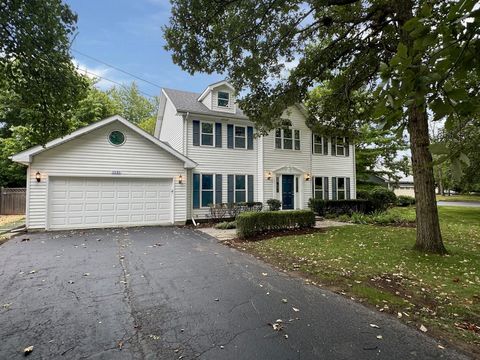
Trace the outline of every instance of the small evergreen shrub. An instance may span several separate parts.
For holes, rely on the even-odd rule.
[[[276,199],[270,199],[266,201],[270,211],[276,211],[280,210],[281,206],[281,201]]]
[[[397,197],[397,206],[406,207],[406,206],[410,206],[415,204],[415,198],[410,196],[401,195]]]
[[[393,205],[397,203],[397,197],[393,191],[381,186],[377,186],[371,190],[369,196],[368,200],[370,200],[373,204],[375,209],[380,210],[384,210]]]
[[[209,207],[209,218],[213,220],[234,219],[239,213],[247,211],[262,211],[264,205],[260,202],[241,202],[237,203],[232,203],[210,204]]]
[[[237,233],[240,238],[248,238],[260,233],[267,231],[275,231],[296,228],[306,228],[313,227],[315,223],[315,215],[312,211],[306,210],[294,210],[292,211],[278,211],[256,212],[245,212],[238,215],[237,220]]]
[[[375,208],[374,204],[369,200],[360,199],[342,200],[332,200],[310,199],[309,204],[310,209],[317,215],[326,217],[329,215],[338,216],[344,214],[350,215],[355,212],[359,213],[363,213],[367,214],[373,212]]]
[[[321,199],[317,199],[311,198],[310,197],[308,205],[311,210],[317,215],[320,216],[324,216],[325,214],[325,201]]]

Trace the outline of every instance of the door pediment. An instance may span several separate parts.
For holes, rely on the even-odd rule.
[[[275,173],[278,174],[286,174],[301,175],[306,172],[297,167],[290,165],[286,165],[284,166],[283,166],[272,171]]]

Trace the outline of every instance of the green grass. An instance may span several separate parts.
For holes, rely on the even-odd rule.
[[[480,202],[480,195],[463,195],[459,194],[461,195],[457,195],[445,196],[437,195],[437,201],[444,201],[463,202]]]
[[[480,334],[460,329],[454,323],[470,322],[480,326],[480,209],[461,207],[439,207],[444,242],[449,252],[446,256],[419,253],[412,250],[415,240],[415,228],[368,225],[358,225],[333,228],[324,233],[280,237],[262,241],[242,244],[245,249],[263,258],[288,270],[300,271],[316,281],[332,287],[386,311],[396,314],[402,311],[402,320],[422,323],[436,334],[459,340],[474,347],[480,345]],[[414,208],[397,208],[389,210],[399,216],[414,217]]]

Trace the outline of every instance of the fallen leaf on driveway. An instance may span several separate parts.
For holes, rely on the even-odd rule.
[[[5,309],[8,309],[11,305],[11,303],[6,303],[1,306]]]
[[[401,312],[398,312],[397,315],[398,318],[402,318],[402,316],[403,316]]]
[[[293,311],[298,312],[300,311],[298,308],[292,307]]]
[[[216,298],[213,300],[218,302],[219,300],[220,299]]]
[[[122,340],[119,340],[117,343],[117,345],[120,351],[121,349],[122,351],[123,345],[124,344]]]
[[[288,334],[286,334],[284,335],[285,339],[288,339]]]
[[[22,242],[30,241],[30,238],[25,238],[21,239],[21,243]]]
[[[85,276],[85,277],[90,275],[91,274],[87,272],[82,275]]]
[[[267,276],[269,274],[267,273],[262,273],[263,276]]]
[[[28,346],[30,347],[26,347],[23,351],[25,356],[30,355],[28,354],[32,353],[33,349],[33,346]]]
[[[377,335],[376,338],[379,339],[383,339],[383,336],[381,335]]]
[[[427,332],[428,331],[426,327],[422,324],[420,327],[420,330],[423,332]]]
[[[70,280],[67,282],[70,284],[74,284],[74,281]]]
[[[441,345],[438,345],[438,348],[443,349],[445,349],[445,347]]]
[[[36,270],[32,270],[28,273],[31,274],[37,273],[36,272]]]
[[[370,324],[370,327],[375,328],[380,328],[378,325],[374,324]]]
[[[283,328],[283,321],[281,319],[277,319],[273,324],[270,324],[268,325],[272,326],[273,330],[276,331],[281,331]]]
[[[287,303],[288,301],[288,300],[284,298],[280,301],[282,301],[282,303]]]

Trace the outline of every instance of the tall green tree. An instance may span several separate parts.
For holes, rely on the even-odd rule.
[[[270,129],[280,124],[283,111],[289,106],[304,100],[311,86],[330,80],[340,114],[348,114],[351,94],[362,87],[374,94],[377,110],[374,114],[383,127],[409,131],[417,207],[417,234],[415,246],[418,250],[439,253],[446,253],[441,234],[435,197],[432,157],[429,147],[428,121],[430,108],[435,119],[448,118],[455,112],[461,112],[463,116],[478,110],[479,93],[464,80],[479,69],[479,10],[474,10],[475,0],[450,1],[404,0],[332,0],[312,1],[290,0],[270,0],[258,2],[235,0],[223,2],[204,0],[174,0],[170,22],[165,28],[166,48],[173,52],[173,61],[189,72],[226,73],[239,93],[244,90],[246,94],[239,102],[240,106],[257,124],[260,130]],[[352,120],[342,115],[334,119],[338,126],[347,129]],[[320,110],[311,120],[323,122]]]
[[[53,138],[66,134],[69,130],[68,121],[71,117],[71,112],[83,96],[88,85],[82,76],[78,74],[71,60],[69,49],[71,40],[75,33],[77,17],[66,4],[59,0],[5,0],[0,3],[0,70],[0,85],[7,95],[0,104],[0,122],[7,128],[14,124],[31,127],[33,140],[43,143]]]

